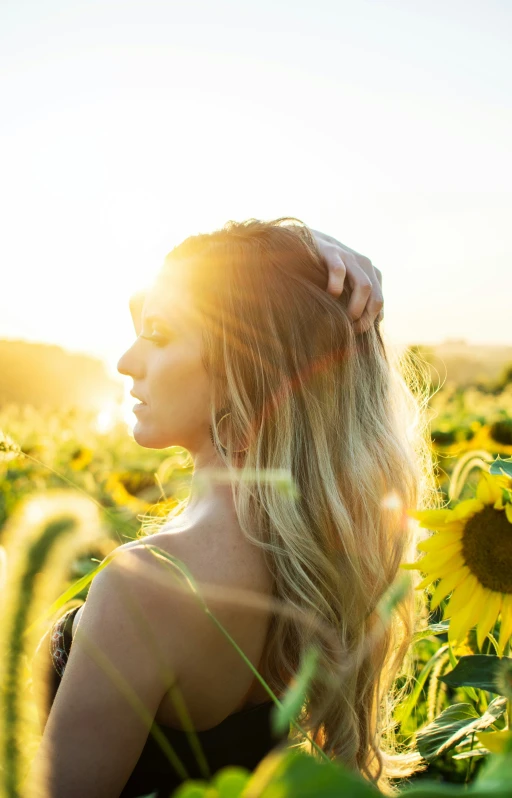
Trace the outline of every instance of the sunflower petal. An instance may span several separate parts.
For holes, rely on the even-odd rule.
[[[509,522],[512,524],[512,504],[511,504],[507,502],[505,506],[505,510],[506,516]]]
[[[475,591],[479,583],[476,577],[470,572],[469,572],[454,591],[452,596],[445,609],[444,617],[450,617],[461,612],[468,603]]]
[[[429,586],[435,579],[436,578],[431,575],[427,575],[416,587],[415,585],[415,590],[422,590]]]
[[[512,594],[508,593],[502,595],[501,618],[501,625],[499,635],[498,656],[502,657],[504,648],[512,633]]]
[[[457,530],[459,529],[448,532],[444,530],[424,539],[417,544],[417,549],[421,551],[434,551],[446,548],[449,545],[462,539],[462,530]]]
[[[503,500],[503,495],[500,489],[499,496],[492,507],[497,510],[503,510],[505,507]]]
[[[430,603],[430,609],[433,610],[437,608],[443,598],[444,598],[453,590],[458,587],[470,572],[466,565],[464,567],[448,575],[440,580],[432,596]]]
[[[482,646],[489,632],[494,625],[501,608],[502,600],[502,596],[501,592],[486,590],[483,606],[480,618],[477,625],[477,644],[480,651],[482,650]]]
[[[453,570],[458,570],[466,564],[464,557],[461,552],[457,552],[453,557],[448,560],[441,566],[432,569],[431,574],[433,579],[442,578],[450,574]]]
[[[461,502],[454,508],[452,518],[453,521],[470,517],[484,509],[485,504],[477,498],[468,499]]]
[[[448,628],[448,639],[452,647],[454,647],[463,643],[470,629],[472,628],[471,617],[466,607],[465,612],[459,614],[451,619]]]
[[[470,629],[478,622],[478,618],[482,602],[483,590],[479,582],[477,587],[465,607],[451,619],[448,632],[448,636],[452,645],[463,642]]]
[[[491,480],[491,475],[487,472],[482,470],[476,492],[476,497],[486,505],[493,504],[496,500],[494,486]]]
[[[423,566],[422,570],[426,571],[430,571],[443,566],[454,556],[461,553],[462,548],[461,541],[458,540],[439,550],[433,551],[427,553],[421,562]]]
[[[480,498],[486,504],[494,504],[501,499],[501,492],[503,487],[508,487],[510,479],[507,475],[499,474],[493,475],[486,471],[482,471],[479,483],[477,487],[477,498]]]
[[[421,511],[413,510],[409,510],[407,514],[413,518],[420,521],[420,526],[428,528],[436,529],[438,525],[444,525],[449,520],[452,511],[449,509],[436,509],[432,510],[425,510]]]

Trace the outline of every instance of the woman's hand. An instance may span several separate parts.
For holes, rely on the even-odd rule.
[[[348,306],[348,312],[354,323],[354,332],[359,333],[368,330],[376,318],[382,321],[384,317],[383,311],[382,276],[380,270],[374,267],[371,260],[346,246],[327,234],[311,229],[321,254],[327,262],[329,273],[327,291],[338,297],[342,292],[346,277],[351,289],[351,294]]]

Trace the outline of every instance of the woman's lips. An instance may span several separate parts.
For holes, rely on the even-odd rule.
[[[133,412],[137,412],[143,408],[147,406],[146,403],[141,402],[135,404],[132,409]]]

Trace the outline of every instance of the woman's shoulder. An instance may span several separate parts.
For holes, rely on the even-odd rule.
[[[168,615],[166,608],[169,600],[176,602],[175,590],[170,598],[169,586],[179,584],[192,596],[191,584],[186,581],[187,571],[198,585],[220,586],[269,594],[272,590],[272,578],[264,557],[263,551],[248,541],[232,518],[224,518],[220,515],[211,515],[181,529],[177,526],[169,527],[150,535],[140,537],[122,544],[110,554],[107,568],[121,573],[124,584],[132,588],[129,592],[139,594],[143,590],[154,596],[154,607],[162,607],[164,620]],[[71,635],[74,636],[85,606],[83,604],[74,615]]]
[[[266,593],[271,590],[272,579],[263,551],[247,539],[236,521],[231,517],[220,514],[205,517],[184,528],[169,528],[129,543],[126,548],[131,550],[140,547],[142,559],[155,562],[162,555],[156,552],[157,547],[172,560],[181,562],[191,573],[195,579],[204,582],[248,589]]]
[[[176,646],[178,639],[183,645],[183,657],[174,661],[179,684],[196,728],[209,728],[248,702],[257,703],[266,700],[266,693],[258,694],[259,684],[244,661],[212,620],[212,615],[240,648],[253,665],[258,668],[263,652],[272,609],[267,599],[272,594],[272,578],[263,559],[262,551],[248,542],[239,529],[208,521],[202,521],[180,532],[168,531],[149,536],[146,540],[180,562],[189,572],[208,609],[207,613],[201,601],[194,600],[192,608],[187,602],[174,599],[163,600],[162,641],[165,650],[165,637],[169,645],[168,658],[177,657]],[[160,720],[171,725],[178,721],[169,702],[165,699],[159,714]],[[168,615],[173,615],[172,632],[165,631]]]
[[[73,638],[75,634],[77,626],[81,616],[83,609],[84,605],[83,603],[80,607],[76,608],[76,610],[73,615],[73,618],[71,632],[71,637]]]
[[[180,532],[163,531],[127,543],[115,550],[115,556],[93,581],[91,589],[98,578],[104,583],[96,593],[96,612],[116,613],[114,620],[109,620],[111,630],[118,629],[122,635],[130,623],[127,613],[142,627],[146,636],[157,642],[161,658],[175,673],[195,722],[207,728],[236,708],[250,689],[252,674],[210,618],[212,613],[257,667],[265,641],[269,613],[265,607],[251,608],[251,600],[245,601],[244,591],[270,593],[270,583],[257,559],[247,548],[245,539],[237,539],[236,530],[223,530],[203,522]],[[160,707],[159,720],[172,724],[174,719],[171,706]],[[86,628],[88,611],[86,602],[81,609]],[[76,631],[82,615],[81,611],[74,625]],[[205,612],[204,600],[210,612]]]

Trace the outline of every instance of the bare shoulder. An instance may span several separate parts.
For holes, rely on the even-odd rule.
[[[246,540],[241,530],[220,522],[207,520],[181,531],[163,531],[128,542],[118,547],[112,560],[105,570],[109,570],[110,576],[122,580],[121,589],[142,599],[155,619],[161,614],[168,619],[169,601],[176,607],[177,601],[184,612],[186,604],[194,603],[193,585],[204,586],[214,604],[221,597],[221,593],[215,591],[214,587],[267,594],[271,592],[272,579],[261,550]],[[82,613],[82,606],[75,615],[72,632],[74,634]],[[189,602],[184,599],[188,594]]]
[[[177,657],[176,644],[179,640],[179,658],[175,660],[179,684],[197,728],[209,728],[220,722],[230,713],[247,705],[262,703],[268,696],[228,638],[227,633],[254,667],[258,668],[264,648],[271,614],[272,577],[261,550],[247,540],[239,528],[225,525],[220,518],[217,523],[203,522],[183,532],[162,533],[155,541],[187,568],[199,590],[205,604],[196,603],[193,612],[186,602],[173,600],[173,634],[167,637],[170,647],[168,657]],[[160,720],[173,724],[173,708],[165,701],[160,710]]]
[[[178,671],[186,654],[188,646],[199,637],[205,624],[205,614],[203,606],[190,586],[186,573],[186,565],[177,564],[177,560],[165,545],[165,541],[154,535],[139,541],[132,541],[117,548],[106,566],[93,578],[85,604],[75,616],[73,634],[82,632],[93,624],[99,628],[105,619],[107,631],[116,639],[118,646],[126,646],[130,640],[133,644],[132,658],[147,657],[147,652],[152,651],[156,658],[171,665],[174,671]],[[114,645],[113,639],[109,639],[109,645]]]
[[[123,605],[123,596],[129,601],[136,597],[138,603],[157,607],[161,600],[161,593],[158,589],[158,577],[154,578],[154,570],[157,564],[157,559],[151,553],[151,546],[145,547],[138,540],[134,540],[117,547],[108,556],[109,563],[94,577],[90,587],[90,592],[97,589],[100,583],[108,586],[106,595],[111,594],[110,603],[114,596],[121,599]],[[86,606],[87,600],[76,612],[73,620],[72,631],[73,638]]]
[[[208,642],[214,649],[214,640],[217,636],[205,610],[205,604],[216,617],[233,632],[254,628],[254,624],[264,627],[269,613],[268,597],[272,594],[272,577],[260,549],[248,541],[238,527],[223,522],[223,518],[213,519],[208,518],[182,531],[163,531],[142,539],[138,543],[127,547],[130,555],[136,554],[142,567],[147,567],[150,575],[151,590],[155,590],[154,611],[155,619],[160,618],[162,629],[168,629],[168,617],[172,615],[175,634],[187,638],[191,646],[196,643],[203,648]]]
[[[174,559],[179,560],[190,570],[194,578],[208,583],[266,591],[270,588],[271,578],[262,550],[247,540],[237,523],[220,516],[204,519],[183,530],[165,530],[140,540],[141,544],[160,548]]]
[[[272,591],[272,580],[261,551],[247,541],[240,530],[204,521],[182,531],[163,531],[120,546],[109,564],[94,578],[108,584],[101,595],[113,597],[113,603],[118,606],[120,628],[131,622],[124,617],[127,611],[139,620],[159,649],[159,655],[175,673],[195,722],[206,728],[218,722],[237,707],[250,688],[253,675],[211,617],[221,624],[256,667],[259,662],[264,645],[270,612],[268,598]],[[159,709],[158,720],[172,724],[174,720],[173,707],[164,699]],[[82,620],[86,620],[87,609]]]

